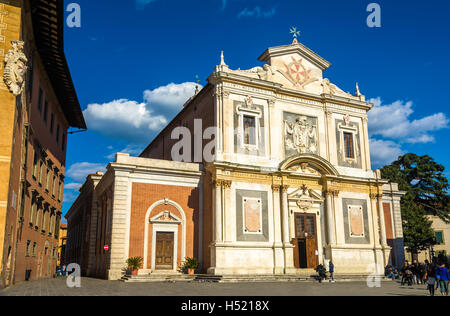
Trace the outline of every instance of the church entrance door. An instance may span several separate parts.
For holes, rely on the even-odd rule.
[[[155,253],[156,259],[155,264],[157,270],[173,270],[174,250],[174,232],[157,232],[156,235],[156,255]]]
[[[318,263],[317,229],[316,224],[316,219],[315,214],[299,213],[295,213],[295,224],[296,238],[292,241],[295,247],[294,254],[294,259],[295,267],[301,269],[312,269],[317,267]]]

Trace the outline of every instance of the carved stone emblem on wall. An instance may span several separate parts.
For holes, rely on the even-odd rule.
[[[321,175],[319,171],[307,163],[300,163],[302,164],[293,165],[286,170],[293,171],[304,174],[313,175]]]
[[[27,66],[28,59],[26,57],[23,51],[24,46],[24,42],[20,41],[12,41],[13,49],[9,50],[9,51],[5,56],[4,63],[5,61],[4,80],[5,84],[13,95],[17,96],[21,94],[23,90],[24,86],[24,77],[28,67]]]
[[[289,195],[288,198],[291,201],[295,201],[297,205],[301,210],[306,211],[311,210],[309,209],[313,208],[314,204],[319,204],[323,202],[324,198],[314,191],[315,190],[310,189],[304,184],[303,186]]]
[[[303,59],[296,59],[292,56],[292,61],[283,64],[286,69],[281,72],[294,86],[298,86],[302,88],[307,85],[319,79],[313,77],[311,73],[312,69],[307,69],[303,62]]]
[[[286,157],[296,154],[312,153],[316,154],[318,150],[317,145],[317,119],[304,116],[298,116],[294,119],[293,115],[285,114],[284,127],[285,147],[286,153]]]

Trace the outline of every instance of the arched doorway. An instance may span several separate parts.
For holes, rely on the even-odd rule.
[[[144,250],[144,269],[151,272],[160,271],[171,271],[176,272],[181,263],[186,258],[186,217],[185,213],[179,204],[167,198],[154,203],[148,210],[145,217]]]

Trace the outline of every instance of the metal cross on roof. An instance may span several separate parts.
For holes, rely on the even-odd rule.
[[[297,30],[297,27],[292,27],[290,30],[290,32],[295,40],[296,39],[298,39],[296,38],[300,36],[300,31]]]

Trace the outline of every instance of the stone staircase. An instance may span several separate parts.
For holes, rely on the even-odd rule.
[[[156,273],[134,276],[126,275],[122,277],[121,281],[128,283],[134,283],[141,282],[145,283],[156,282],[193,282],[226,283],[251,283],[290,282],[317,282],[317,274],[304,271],[302,273],[286,275],[225,275],[221,276],[217,275],[200,274],[194,275],[189,275],[178,273],[176,274]],[[358,275],[335,275],[335,282],[365,282],[367,279],[367,275]],[[380,281],[390,281],[390,279],[380,275]],[[329,280],[325,280],[324,282],[329,282]]]
[[[121,278],[121,281],[128,283],[136,283],[140,282],[144,283],[157,282],[191,282],[195,280],[195,276],[191,275],[181,274],[163,274],[151,273],[153,274],[140,275],[136,276],[126,275]]]

